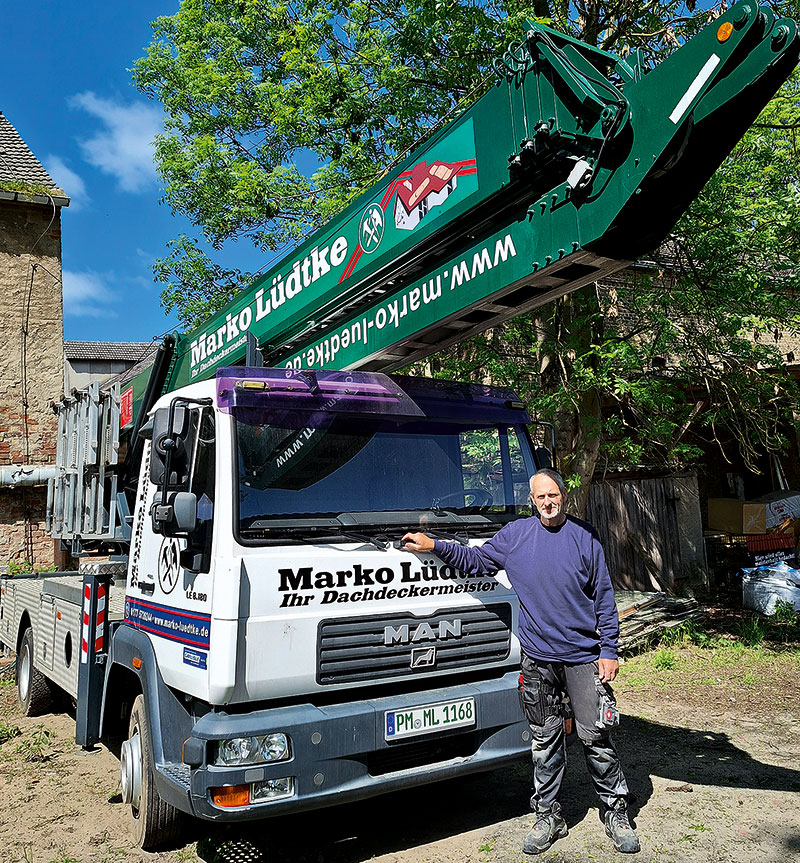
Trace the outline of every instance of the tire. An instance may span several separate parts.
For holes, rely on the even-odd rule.
[[[175,842],[181,835],[183,822],[182,813],[160,798],[155,787],[154,769],[148,718],[143,695],[138,695],[134,701],[130,717],[128,739],[124,742],[121,757],[121,765],[123,788],[123,798],[129,802],[130,821],[131,829],[138,846],[144,850],[152,850]],[[131,788],[131,776],[136,775],[138,767],[138,775]]]
[[[32,628],[28,627],[23,635],[16,658],[16,675],[18,699],[22,713],[26,716],[36,716],[48,711],[54,702],[54,691],[53,686],[50,682],[34,665],[34,644]]]

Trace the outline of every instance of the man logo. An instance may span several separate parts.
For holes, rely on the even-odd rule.
[[[436,659],[436,648],[432,646],[430,647],[412,649],[410,666],[412,669],[424,667],[431,667],[435,665]]]
[[[457,618],[452,620],[441,619],[436,627],[427,622],[423,621],[412,630],[408,624],[403,624],[397,627],[391,626],[384,627],[384,645],[417,643],[423,641],[447,640],[449,638],[460,638],[462,634],[462,620]]]

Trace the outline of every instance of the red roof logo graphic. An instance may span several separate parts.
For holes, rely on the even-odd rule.
[[[459,176],[477,174],[476,159],[472,159],[449,163],[437,160],[429,165],[425,161],[421,161],[395,179],[387,189],[379,204],[385,212],[394,197],[394,220],[396,228],[410,231],[415,229],[434,207],[441,206],[456,188]],[[359,243],[339,281],[345,281],[353,272],[364,251]]]

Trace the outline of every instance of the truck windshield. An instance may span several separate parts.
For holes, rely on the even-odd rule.
[[[408,528],[424,523],[425,512],[451,513],[462,524],[504,521],[528,513],[528,478],[533,469],[528,440],[520,426],[482,422],[475,424],[430,419],[316,414],[314,425],[304,425],[304,420],[284,414],[281,422],[259,422],[258,411],[239,411],[236,417],[236,438],[239,478],[239,526],[242,537],[255,537],[277,521],[338,518],[346,514],[352,523],[361,526],[401,525],[406,513]]]

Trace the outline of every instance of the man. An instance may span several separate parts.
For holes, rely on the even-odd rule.
[[[534,791],[531,802],[537,818],[522,847],[527,854],[541,854],[568,831],[557,799],[566,764],[563,702],[568,699],[593,783],[601,802],[600,815],[617,851],[632,853],[639,852],[639,841],[629,823],[627,812],[628,789],[609,730],[619,720],[609,685],[618,672],[617,647],[619,625],[613,590],[600,543],[593,526],[563,513],[566,491],[559,473],[542,468],[530,479],[531,500],[540,518],[519,519],[508,524],[482,546],[476,548],[434,540],[423,533],[407,533],[403,538],[406,550],[435,553],[446,563],[475,574],[490,574],[504,568],[520,602],[519,637],[522,649],[522,681],[525,712],[531,728],[534,771]]]

